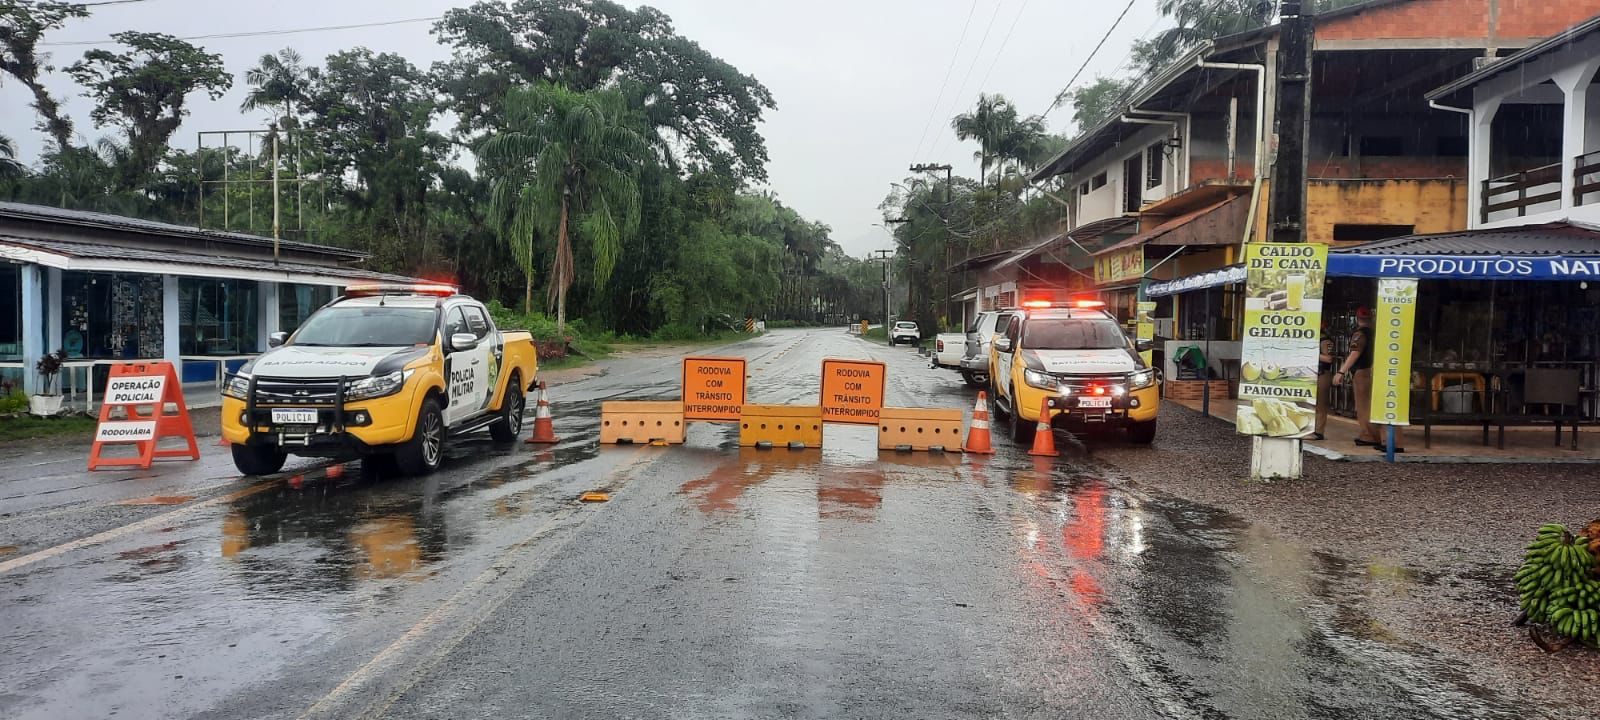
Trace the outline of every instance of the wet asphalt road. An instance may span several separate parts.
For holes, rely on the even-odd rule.
[[[475,717],[719,718],[1376,718],[1528,717],[1527,712],[1461,680],[1449,663],[1373,637],[1331,597],[1319,595],[1338,564],[1280,542],[1233,516],[1146,492],[1093,459],[1092,447],[1121,438],[1062,439],[1064,458],[1035,460],[996,434],[994,456],[877,454],[872,427],[829,426],[824,451],[740,450],[732,425],[693,424],[684,447],[597,447],[599,400],[677,398],[680,366],[670,357],[612,361],[604,375],[553,389],[560,445],[546,449],[469,439],[454,446],[446,470],[420,480],[377,477],[350,463],[336,478],[320,463],[301,462],[269,480],[237,478],[223,449],[206,443],[204,460],[141,472],[83,474],[81,454],[26,448],[0,458],[0,718]],[[815,403],[822,357],[887,360],[891,405],[971,408],[973,393],[908,349],[879,346],[827,329],[780,331],[715,351],[749,357],[750,402]],[[608,504],[578,504],[576,495],[596,488],[613,493]]]

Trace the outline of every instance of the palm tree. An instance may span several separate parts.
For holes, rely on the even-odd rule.
[[[0,181],[8,185],[24,174],[24,169],[21,163],[16,160],[16,148],[13,140],[8,136],[0,135]]]
[[[260,109],[271,109],[275,112],[274,127],[280,127],[295,121],[297,103],[303,105],[309,95],[314,70],[305,67],[299,54],[291,48],[284,48],[276,54],[264,54],[258,61],[257,66],[246,71],[245,79],[250,88],[241,106],[241,111],[254,111]]]
[[[1177,25],[1164,31],[1149,41],[1138,44],[1134,51],[1148,73],[1158,71],[1181,54],[1205,41],[1266,26],[1272,16],[1276,3],[1259,0],[1159,0],[1158,9],[1161,14],[1173,20]]]
[[[960,140],[978,140],[981,149],[973,156],[980,161],[980,181],[986,181],[994,147],[1006,132],[1016,121],[1016,108],[1001,95],[980,93],[977,103],[971,111],[958,115],[952,119],[952,128]]]
[[[483,142],[477,153],[493,181],[490,211],[525,273],[525,309],[531,311],[535,231],[557,238],[549,291],[556,304],[557,326],[564,329],[567,292],[576,276],[572,237],[587,243],[593,260],[593,280],[596,287],[605,285],[617,260],[622,238],[636,229],[640,218],[639,172],[642,161],[652,153],[649,142],[629,125],[622,95],[610,89],[579,93],[557,85],[544,83],[507,94],[505,130]]]

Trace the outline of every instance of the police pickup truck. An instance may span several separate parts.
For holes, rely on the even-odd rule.
[[[221,427],[239,471],[250,476],[278,472],[290,454],[314,457],[365,456],[380,462],[390,461],[404,474],[427,474],[441,466],[448,437],[486,428],[496,441],[512,441],[521,431],[527,390],[537,371],[536,351],[528,332],[499,330],[482,304],[446,285],[375,285],[349,286],[344,295],[312,314],[292,336],[277,332],[270,339],[271,348],[225,379]]]

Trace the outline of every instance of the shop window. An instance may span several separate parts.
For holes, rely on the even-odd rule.
[[[281,331],[292,333],[314,312],[333,300],[335,288],[324,286],[283,284],[279,290],[279,325]]]
[[[160,275],[124,273],[93,273],[69,271],[62,274],[61,310],[63,322],[62,345],[70,357],[104,359],[161,358],[164,353],[163,281]]]
[[[19,266],[8,264],[0,264],[0,307],[5,308],[0,310],[0,360],[15,360],[21,357],[22,324],[21,307],[21,274]]]
[[[1467,157],[1469,153],[1468,137],[1464,136],[1443,136],[1436,139],[1435,155],[1439,157]]]
[[[179,281],[180,353],[184,355],[238,355],[258,352],[257,329],[258,287],[254,281],[183,278]]]
[[[1359,143],[1360,155],[1364,157],[1391,157],[1404,155],[1404,143],[1401,137],[1395,136],[1362,136]]]
[[[1147,170],[1146,187],[1150,189],[1156,188],[1162,185],[1164,181],[1164,143],[1157,143],[1150,146],[1146,152],[1146,164]]]
[[[1338,242],[1366,242],[1414,234],[1414,225],[1364,224],[1335,224],[1333,230],[1333,241]]]

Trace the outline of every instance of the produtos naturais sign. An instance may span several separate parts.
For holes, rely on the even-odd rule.
[[[1245,246],[1246,285],[1239,399],[1255,401],[1241,404],[1236,419],[1240,433],[1295,438],[1311,431],[1316,400],[1318,351],[1320,337],[1322,300],[1327,267],[1327,246],[1313,243],[1250,243]]]

